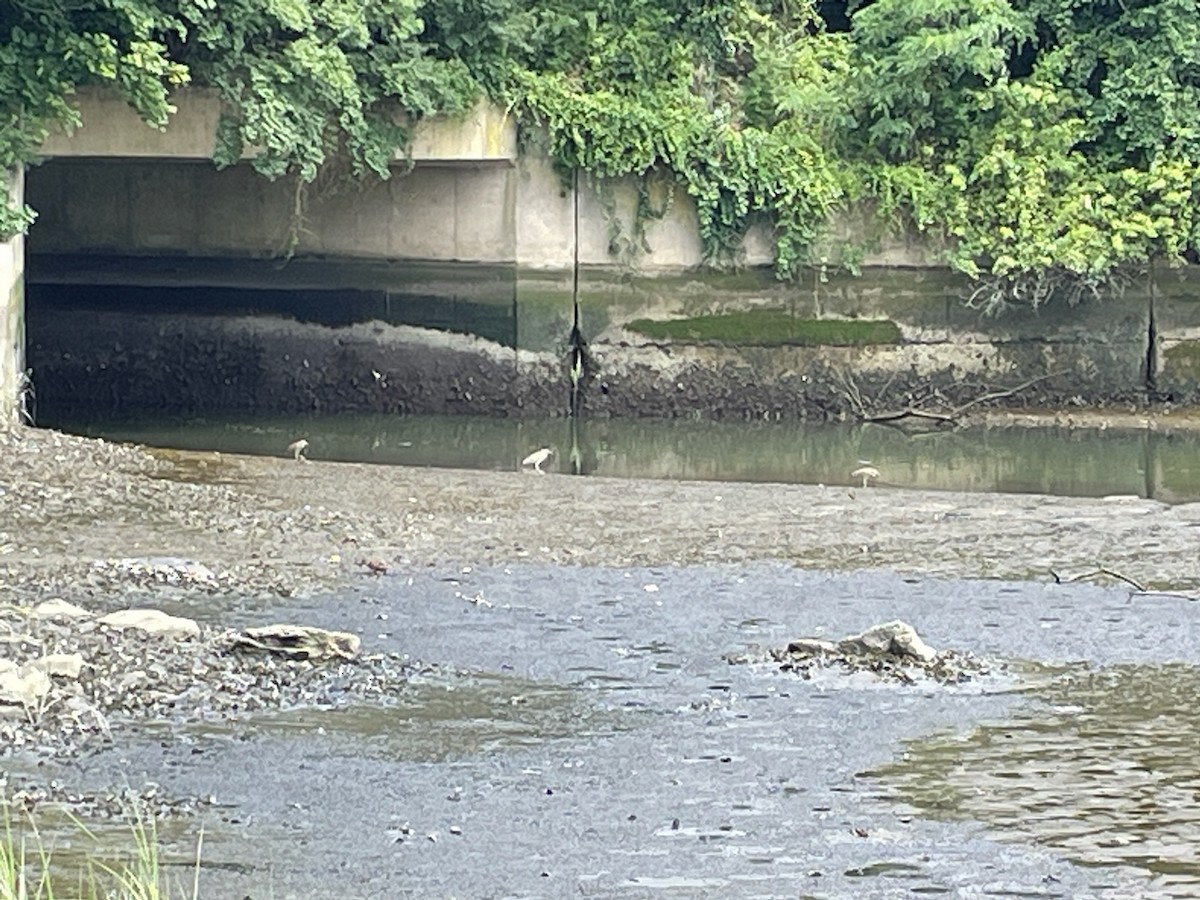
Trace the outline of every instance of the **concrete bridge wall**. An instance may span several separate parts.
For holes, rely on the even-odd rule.
[[[171,97],[176,110],[167,128],[159,129],[146,124],[124,101],[104,90],[84,88],[74,99],[82,124],[71,132],[53,132],[42,146],[46,158],[94,157],[192,160],[210,162],[213,156],[221,103],[215,93],[202,89],[182,88]],[[453,163],[510,162],[516,157],[516,133],[512,122],[501,108],[482,103],[462,117],[423,120],[414,126],[409,158],[417,162]],[[246,148],[246,157],[253,155],[254,147]]]
[[[572,270],[577,239],[581,264],[622,268],[610,250],[611,232],[603,198],[585,186],[580,192],[577,234],[574,195],[545,159],[448,165],[419,162],[410,172],[398,167],[390,180],[305,189],[302,218],[295,185],[283,180],[270,183],[244,164],[219,171],[209,162],[169,159],[62,156],[30,171],[28,196],[40,216],[31,235],[32,252],[146,255],[167,252],[181,255],[256,258],[280,255],[293,228],[300,225],[295,255],[511,264],[535,270]],[[701,255],[694,205],[680,198],[669,217],[648,227],[649,252],[637,261],[644,272],[677,272],[700,265]],[[750,263],[770,263],[769,250],[761,244],[751,248]],[[632,211],[632,186],[616,192],[616,202]]]
[[[600,414],[798,416],[844,408],[856,391],[880,408],[934,388],[962,399],[1044,375],[1034,400],[1059,403],[1146,399],[1155,387],[1187,400],[1200,399],[1200,287],[1193,269],[1174,270],[1139,279],[1125,296],[1079,308],[984,319],[961,305],[966,285],[937,263],[936,249],[914,239],[881,244],[856,278],[815,273],[798,284],[781,285],[765,270],[772,257],[767,234],[755,230],[746,241],[747,272],[729,277],[702,272],[695,206],[676,191],[663,218],[647,228],[648,251],[630,259],[612,246],[614,215],[628,230],[636,199],[634,184],[573,187],[533,152],[519,157],[512,122],[485,107],[460,122],[422,122],[413,146],[414,168],[399,163],[390,181],[310,190],[300,220],[294,184],[262,180],[245,163],[219,172],[208,161],[217,109],[208,95],[186,93],[170,129],[156,132],[101,95],[82,97],[84,128],[46,143],[47,161],[27,176],[27,196],[41,215],[28,240],[38,282],[95,282],[111,276],[149,285],[174,283],[154,270],[154,260],[214,260],[207,274],[181,263],[198,285],[229,285],[234,261],[266,260],[280,253],[296,225],[295,262],[247,277],[244,287],[313,287],[306,279],[330,261],[356,260],[370,270],[346,274],[380,295],[385,324],[402,332],[338,337],[354,347],[359,370],[381,372],[407,354],[390,383],[422,384],[413,396],[382,398],[394,410],[453,409],[495,412],[516,396],[533,412],[561,411],[566,339],[577,313],[598,372],[588,407]],[[446,333],[487,337],[486,349],[454,339],[454,359],[486,361],[436,365],[446,348],[428,334],[429,309],[405,317],[406,296],[416,305],[441,296],[455,312],[441,327]],[[259,321],[230,324],[250,369],[297,353],[271,350],[279,335]],[[70,368],[39,357],[76,389],[109,364],[102,346],[91,356],[78,345]],[[206,367],[204,349],[222,341],[211,319],[192,320],[182,313],[179,339],[198,348],[190,371]],[[326,331],[286,326],[291,351],[324,353]],[[94,334],[132,331],[151,341],[159,326],[149,320],[123,324],[102,315]],[[7,341],[18,341],[20,316],[10,293]],[[253,404],[272,400],[233,384],[230,397]],[[303,403],[324,404],[322,384],[305,382]],[[20,271],[18,242],[7,249],[10,271]],[[847,236],[859,230],[849,218],[837,226]],[[110,259],[121,272],[98,273]],[[341,388],[325,397],[343,403]],[[779,343],[780,324],[792,337]]]
[[[629,235],[638,194],[634,182],[610,184],[601,191],[583,179],[577,194],[537,152],[518,154],[515,124],[498,108],[482,105],[461,119],[424,120],[415,126],[410,158],[414,169],[398,158],[392,180],[359,184],[329,180],[309,190],[304,230],[295,253],[490,263],[511,262],[523,268],[567,271],[574,266],[576,242],[580,264],[619,267],[632,261],[645,273],[680,272],[703,263],[695,205],[684,192],[659,183],[655,189],[666,214],[647,225],[646,249],[632,258],[612,250],[614,220]],[[247,163],[219,173],[211,163],[220,103],[211,93],[187,88],[173,98],[177,111],[166,131],[148,127],[121,101],[97,91],[83,91],[77,101],[83,125],[71,134],[53,134],[44,145],[46,167],[31,176],[30,197],[40,213],[35,252],[157,253],[166,249],[187,255],[228,254],[251,257],[276,254],[296,208],[296,189],[288,181],[269,182],[253,174]],[[935,254],[918,240],[886,240],[866,258],[866,266],[935,266]],[[760,228],[749,235],[745,248],[747,266],[770,265],[773,256],[768,234]],[[848,235],[860,230],[849,219],[839,229]]]
[[[24,315],[24,238],[19,236],[5,242],[0,242],[0,427],[16,423],[19,419],[25,368],[24,360],[25,340]],[[23,200],[24,173],[0,171],[0,188],[6,190],[10,204],[19,205]]]

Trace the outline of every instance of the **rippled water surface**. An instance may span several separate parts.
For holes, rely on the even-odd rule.
[[[1030,492],[1086,496],[1132,494],[1172,501],[1200,499],[1200,436],[1142,431],[1027,428],[963,430],[914,436],[880,426],[828,426],[770,423],[617,420],[572,422],[567,420],[514,420],[478,417],[351,415],[315,418],[283,417],[133,421],[67,415],[42,424],[86,434],[165,447],[286,456],[288,444],[300,438],[308,440],[310,458],[392,464],[512,470],[536,447],[553,447],[557,452],[546,470],[566,473],[647,478],[841,484],[853,483],[850,473],[866,460],[879,470],[881,483],[902,487],[974,491]]]
[[[899,898],[917,896],[1128,898],[1194,896],[1197,889],[1196,717],[1200,636],[1187,601],[1098,587],[906,578],[884,572],[827,575],[759,564],[634,570],[539,566],[426,570],[372,579],[332,597],[266,609],[252,603],[224,610],[229,623],[257,624],[284,619],[360,632],[367,652],[404,652],[443,666],[387,705],[276,714],[134,742],[86,759],[70,776],[104,784],[147,777],[184,796],[216,796],[202,878],[212,896],[331,897],[770,897]],[[897,616],[913,623],[932,644],[1017,662],[1009,674],[954,686],[881,684],[866,676],[801,679],[766,665],[728,665],[722,654],[802,636],[839,636]]]
[[[1177,897],[1200,897],[1200,708],[1200,670],[1191,665],[1120,665],[1098,671],[1076,671],[1036,691],[1040,701],[1007,720],[980,726],[969,733],[915,740],[900,760],[874,774],[890,787],[889,796],[933,817],[981,820],[1008,838],[1052,848],[1081,865],[1093,867],[1134,867],[1155,874],[1163,891]]]

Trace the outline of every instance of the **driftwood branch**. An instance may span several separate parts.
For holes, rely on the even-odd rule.
[[[979,404],[1005,398],[1010,397],[1036,384],[1063,374],[1062,372],[1054,372],[1030,379],[1010,389],[989,392],[955,408],[950,415],[956,419],[969,409]]]
[[[1051,574],[1057,584],[1069,584],[1092,579],[1098,577],[1110,577],[1121,581],[1132,587],[1140,594],[1151,593],[1146,586],[1131,578],[1121,573],[1099,565],[1095,570],[1072,576],[1063,576],[1051,569]]]
[[[1195,602],[1200,601],[1200,596],[1193,594],[1188,594],[1169,591],[1148,590],[1137,592],[1137,596],[1154,597],[1162,597],[1180,599]]]
[[[865,397],[852,373],[844,369],[834,373],[838,388],[855,417],[862,422],[896,426],[907,420],[930,422],[940,427],[957,425],[965,413],[978,405],[1011,397],[1039,383],[1060,376],[1063,372],[1053,372],[1029,379],[1011,388],[986,390],[977,397],[956,406],[940,409],[930,408],[929,403],[942,395],[936,389],[930,390],[919,404],[912,404],[900,409],[877,411],[878,399],[872,401]],[[886,385],[879,392],[878,398],[883,398],[892,382],[890,378]]]
[[[1091,571],[1072,576],[1064,576],[1053,570],[1049,571],[1057,584],[1069,584],[1099,577],[1109,577],[1124,582],[1134,589],[1132,596],[1149,597],[1162,597],[1186,600],[1192,602],[1200,602],[1200,595],[1178,592],[1152,589],[1129,577],[1117,571],[1099,565],[1097,568]]]
[[[875,414],[865,414],[860,417],[863,422],[886,424],[909,418],[923,419],[953,425],[956,421],[956,416],[952,414],[934,412],[915,407],[909,407],[904,409]]]

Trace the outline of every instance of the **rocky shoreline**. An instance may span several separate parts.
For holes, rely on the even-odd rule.
[[[1058,573],[1105,567],[1143,585],[1192,595],[1200,589],[1200,561],[1192,551],[1200,504],[1170,505],[1127,497],[1094,499],[741,484],[629,482],[526,474],[384,467],[150,450],[34,429],[0,429],[0,659],[19,669],[39,656],[81,653],[91,671],[38,720],[23,713],[0,718],[3,744],[69,753],[112,728],[111,719],[185,721],[208,714],[237,715],[249,709],[369,698],[374,702],[402,689],[414,662],[394,657],[334,660],[322,665],[233,648],[226,628],[203,625],[179,639],[109,628],[90,616],[81,624],[36,617],[32,611],[45,601],[67,601],[98,615],[133,606],[221,609],[232,601],[266,603],[377,578],[401,578],[430,566],[536,563],[559,565],[679,565],[775,559],[821,570],[884,567],[930,575],[1054,580]],[[797,647],[773,650],[760,659],[802,674],[831,663],[829,650]],[[944,681],[980,672],[986,663],[949,656],[925,675]],[[877,675],[903,682],[907,668],[873,663]]]
[[[17,753],[60,760],[120,739],[122,731],[149,722],[180,728],[194,722],[234,720],[265,711],[304,707],[330,708],[368,702],[383,705],[403,693],[412,675],[433,670],[398,654],[359,655],[357,636],[291,626],[240,630],[215,628],[155,610],[126,609],[100,616],[64,601],[49,601],[32,608],[6,607],[0,610],[0,757]]]
[[[421,599],[426,616],[447,617],[438,597],[469,613],[449,641],[422,655],[444,660],[455,641],[491,641],[490,631],[469,632],[504,610],[487,605],[499,572],[533,562],[565,577],[542,585],[547,614],[577,599],[587,568],[668,570],[674,578],[735,580],[751,562],[773,560],[811,570],[889,569],[919,575],[921,603],[896,611],[896,591],[876,592],[870,620],[839,620],[845,631],[900,614],[926,628],[924,596],[937,592],[940,614],[957,609],[955,592],[977,589],[937,579],[1001,578],[1050,583],[1073,572],[1116,572],[1147,587],[1175,592],[1182,610],[1200,590],[1200,557],[1193,553],[1200,503],[1174,505],[1129,497],[1087,498],[907,491],[892,488],[661,482],[374,466],[150,450],[32,429],[0,430],[0,761],[0,804],[19,814],[60,809],[87,819],[121,818],[134,809],[151,816],[226,816],[217,807],[248,788],[161,778],[160,758],[189,759],[189,728],[246,724],[265,711],[401,704],[425,674],[459,677],[458,669],[419,663],[400,652],[363,654],[349,635],[324,641],[332,650],[319,658],[295,645],[295,631],[255,632],[238,619],[240,609],[275,610],[282,599],[381,587],[392,597]],[[966,681],[988,693],[992,676],[1011,676],[1004,658],[972,655],[974,637],[955,633],[960,652],[888,631],[886,645],[870,629],[841,638],[799,637],[769,649],[730,653],[726,662],[764,666],[773,681],[834,678],[843,684],[880,682],[903,697],[951,695]],[[811,575],[792,608],[808,611],[810,628],[833,627],[820,575]],[[196,615],[194,620],[167,620],[169,634],[153,634],[110,615],[133,607]],[[150,737],[153,751],[134,786],[113,787],[125,773],[124,752]],[[789,576],[747,602],[732,621],[779,601],[770,591],[793,590]],[[704,657],[724,669],[719,654],[743,645],[735,633]],[[345,615],[367,634],[377,611],[372,608]],[[344,628],[341,609],[322,607],[321,626]],[[470,572],[454,599],[442,575]],[[657,599],[638,590],[622,601],[639,610]],[[398,624],[387,649],[410,649]],[[105,767],[83,779],[78,774],[99,758]],[[14,702],[15,681],[36,689]],[[235,740],[221,752],[253,753]],[[446,792],[440,780],[430,794],[441,804]],[[755,678],[761,673],[742,667],[736,678]],[[193,765],[203,772],[211,757],[201,755]],[[495,658],[482,669],[501,671]]]

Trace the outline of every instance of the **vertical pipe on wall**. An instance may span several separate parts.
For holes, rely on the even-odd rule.
[[[573,420],[580,414],[581,391],[584,359],[583,354],[583,343],[580,325],[579,287],[580,271],[579,169],[575,168],[573,175],[572,199],[573,203],[572,272],[572,295],[573,323],[569,339],[568,356],[568,371],[571,387],[569,414]]]
[[[1153,400],[1158,399],[1157,381],[1158,359],[1158,339],[1156,317],[1157,287],[1155,273],[1154,261],[1152,259],[1149,266],[1148,315],[1148,322],[1147,345],[1144,386],[1147,394],[1147,399]]]
[[[579,171],[577,167],[573,174],[573,228],[572,291],[573,323],[569,341],[568,372],[571,388],[569,411],[570,433],[570,446],[568,454],[572,474],[585,475],[581,445],[580,422],[582,411],[582,391],[586,365],[586,349],[580,326],[581,319],[579,290],[580,280],[580,229],[579,206]]]
[[[572,274],[573,329],[578,333],[580,321],[579,298],[580,263],[580,227],[579,204],[579,171],[576,167],[573,176],[573,236],[572,245],[573,249]]]

